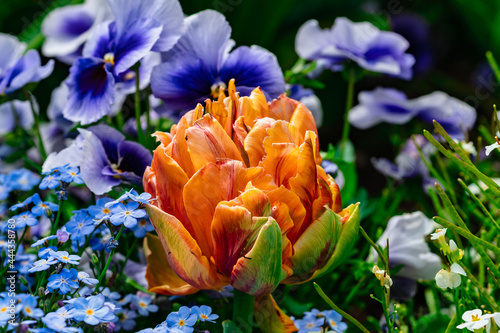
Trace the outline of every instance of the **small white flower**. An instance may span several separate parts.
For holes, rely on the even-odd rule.
[[[447,270],[442,269],[437,273],[435,278],[437,286],[443,289],[452,288],[450,289],[457,288],[461,283],[461,279],[460,275],[466,276],[466,274],[462,267],[459,264],[455,263],[450,266]]]
[[[494,150],[500,147],[500,144],[497,142],[493,144],[485,147],[487,157],[490,153]]]
[[[383,286],[388,289],[392,286],[393,282],[389,275],[387,274],[385,270],[380,269],[377,265],[375,265],[372,270],[372,273],[374,273],[377,279],[380,280],[381,284],[381,286]]]
[[[474,309],[476,310],[467,311],[462,315],[462,319],[466,322],[457,326],[458,329],[466,328],[470,331],[474,332],[474,330],[482,328],[489,324],[489,320],[494,314],[488,314],[482,315],[482,311],[479,309]]]
[[[435,233],[432,233],[431,236],[431,240],[436,240],[442,237],[443,238],[444,238],[446,234],[447,228],[444,228],[440,229],[436,229]]]
[[[472,155],[477,155],[477,152],[473,142],[459,141],[458,143],[460,147],[468,153]]]

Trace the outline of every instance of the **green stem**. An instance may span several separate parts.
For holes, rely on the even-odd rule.
[[[486,53],[486,57],[489,64],[494,73],[496,78],[499,83],[500,81],[500,70],[498,65],[491,51],[487,51]]]
[[[39,147],[40,152],[42,156],[42,159],[44,162],[47,156],[46,152],[41,135],[40,130],[39,114],[35,111],[35,108],[32,94],[29,91],[25,90],[24,92],[30,104],[30,106],[33,116],[35,124],[34,125],[34,131],[38,141]]]
[[[455,325],[457,320],[457,316],[456,311],[453,317],[448,325],[447,329],[446,329],[445,333],[451,333],[454,328],[455,330]]]
[[[51,235],[54,235],[57,230],[57,228],[59,224],[60,218],[62,214],[62,208],[64,200],[59,200],[59,209],[58,209],[56,218],[53,224],[52,223],[51,231]]]
[[[387,274],[389,274],[389,265],[385,255],[384,255],[380,249],[380,247],[370,238],[362,227],[359,227],[359,229],[362,235],[376,251],[379,257],[382,261],[384,266],[385,271],[386,269]]]
[[[133,251],[134,250],[136,249],[136,245],[137,245],[138,238],[135,238],[133,243],[132,245],[127,252],[126,257],[124,261],[120,270],[120,274],[122,274],[125,267]]]
[[[96,287],[95,290],[98,291],[100,286],[102,285],[103,281],[106,276],[106,273],[112,260],[115,251],[114,247],[111,251],[107,261],[99,277],[99,282]],[[118,241],[122,233],[125,228],[122,226],[119,231],[115,239],[117,241]]]
[[[234,291],[233,316],[233,321],[240,329],[242,333],[251,333],[253,325],[254,301],[254,296],[252,296],[236,289]]]
[[[139,68],[137,68],[135,72],[136,73],[135,78],[135,85],[136,89],[135,94],[135,114],[137,130],[137,134],[139,143],[144,144],[144,136],[142,128],[140,116],[141,116],[140,95],[140,77]]]
[[[466,272],[467,276],[471,281],[478,289],[480,293],[491,308],[492,309],[496,312],[500,310],[500,308],[495,301],[488,291],[484,289],[480,283],[467,267],[462,262],[460,265],[464,270]]]
[[[342,310],[336,305],[331,300],[323,291],[319,285],[315,282],[313,283],[314,287],[318,293],[328,305],[338,313],[348,320],[356,326],[363,332],[365,333],[369,333],[369,330],[364,327],[361,323],[347,313]]]
[[[354,93],[355,79],[355,69],[351,68],[349,71],[348,85],[347,92],[346,108],[345,109],[343,129],[342,133],[341,146],[341,153],[345,149],[345,145],[346,145],[349,139],[350,124],[348,119],[349,111],[352,109]]]

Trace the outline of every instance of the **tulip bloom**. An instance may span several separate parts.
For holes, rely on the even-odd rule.
[[[158,199],[146,207],[159,238],[148,235],[146,250],[149,264],[146,275],[150,291],[163,294],[190,294],[202,289],[219,289],[230,284],[236,289],[255,296],[267,296],[281,283],[291,284],[302,283],[325,273],[337,266],[348,253],[358,229],[359,221],[358,204],[343,209],[339,189],[332,177],[326,174],[321,166],[317,137],[317,131],[312,114],[304,105],[283,95],[269,104],[260,88],[256,88],[248,97],[239,97],[231,80],[229,87],[229,98],[222,94],[217,101],[207,101],[205,110],[201,105],[184,115],[169,133],[155,133],[161,144],[154,152],[152,164],[145,172],[143,180],[145,190]]]

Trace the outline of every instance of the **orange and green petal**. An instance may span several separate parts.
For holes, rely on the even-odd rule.
[[[214,267],[212,267],[207,257],[203,255],[201,250],[194,238],[188,232],[177,218],[152,205],[147,205],[146,209],[149,215],[151,221],[160,239],[166,254],[168,263],[173,270],[179,275],[179,277],[194,287],[200,289],[218,289],[226,285],[228,281],[224,281],[216,272]]]
[[[254,296],[260,296],[268,294],[272,292],[282,280],[286,276],[286,272],[282,268],[282,238],[281,231],[277,223],[273,218],[269,217],[267,222],[261,227],[253,247],[243,256],[239,259],[233,269],[231,276],[231,284],[234,288]]]
[[[282,311],[272,296],[271,294],[256,298],[254,308],[254,314],[256,322],[259,323],[260,328],[263,333],[288,333],[297,332],[298,330],[291,319]]]
[[[340,216],[336,214],[330,209],[327,206],[325,212],[316,220],[311,224],[293,245],[294,253],[289,259],[290,265],[293,271],[293,275],[286,280],[286,283],[298,283],[307,280],[313,275],[315,271],[323,267],[328,261],[334,252],[335,247],[338,241],[342,228],[342,220]]]
[[[359,203],[356,204],[353,204],[344,209],[340,214],[336,214],[342,219],[343,226],[333,254],[326,264],[320,269],[315,272],[313,278],[319,277],[329,272],[340,265],[349,256],[357,238],[359,230],[360,222]]]
[[[157,236],[148,233],[144,240],[144,251],[148,263],[146,271],[146,279],[148,282],[148,289],[150,292],[167,295],[185,295],[192,294],[198,291],[198,289],[190,285],[180,278],[174,270],[169,266],[166,252],[163,247],[160,240]]]

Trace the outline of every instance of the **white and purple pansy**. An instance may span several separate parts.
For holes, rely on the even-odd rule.
[[[231,79],[235,78],[236,90],[243,95],[249,95],[253,89],[259,86],[269,98],[276,98],[286,90],[283,74],[275,56],[270,52],[258,46],[242,46],[231,51],[235,43],[230,39],[231,33],[231,28],[223,15],[213,10],[206,10],[185,18],[186,32],[169,52],[162,54],[163,63],[156,67],[152,74],[151,85],[154,95],[163,100],[167,109],[173,113],[180,111],[187,111],[195,107],[198,103],[202,103],[208,98],[217,98],[220,91],[226,89]]]
[[[181,35],[183,30],[183,12],[177,0],[150,0],[144,1],[126,0],[122,1],[114,0],[108,1],[115,20],[104,22],[94,28],[92,34],[83,48],[82,57],[77,58],[71,68],[67,82],[70,97],[63,113],[65,118],[83,124],[89,124],[98,120],[111,112],[113,103],[118,96],[116,90],[121,88],[120,84],[134,80],[136,74],[131,68],[153,51],[168,51],[175,43]]]

